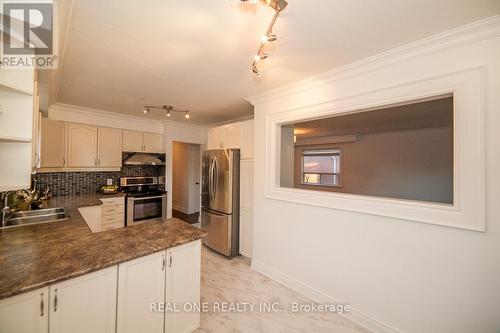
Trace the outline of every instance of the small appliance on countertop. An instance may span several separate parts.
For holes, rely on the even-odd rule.
[[[126,210],[125,225],[129,226],[153,221],[164,220],[167,216],[167,192],[164,190],[165,186],[165,177],[122,177],[120,180],[120,190],[126,194]]]

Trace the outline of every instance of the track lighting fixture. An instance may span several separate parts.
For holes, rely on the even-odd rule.
[[[269,56],[263,52],[266,44],[277,40],[277,35],[272,32],[275,23],[278,17],[281,12],[289,3],[285,0],[262,0],[268,5],[272,7],[276,12],[268,28],[267,32],[261,39],[261,44],[258,51],[254,57],[254,60],[251,66],[252,71],[256,77],[260,77],[262,75],[258,69],[257,64],[262,60],[266,59]],[[243,2],[250,2],[257,5],[258,0],[240,0]]]
[[[168,105],[159,106],[153,105],[146,105],[145,104],[143,113],[148,114],[151,110],[152,109],[160,109],[166,111],[166,117],[171,118],[172,114],[179,113],[183,113],[185,119],[190,119],[190,115],[189,111],[187,111],[175,110],[172,106]]]

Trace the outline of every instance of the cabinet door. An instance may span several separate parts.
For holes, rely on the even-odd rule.
[[[212,128],[208,130],[208,149],[217,149],[224,148],[224,143],[223,132],[222,128],[218,127],[214,128]]]
[[[162,134],[150,133],[144,133],[144,151],[150,153],[162,153],[163,151],[163,136]]]
[[[63,167],[65,163],[65,140],[66,126],[65,122],[50,120],[46,118],[42,118],[41,123],[41,127],[40,166],[44,168]]]
[[[103,167],[122,167],[122,131],[117,129],[109,128],[98,128],[98,166]]]
[[[240,166],[240,231],[239,229],[240,236],[239,240],[240,254],[252,259],[253,247],[253,168],[253,160],[242,160]]]
[[[24,293],[20,295],[8,298],[0,301],[0,332],[17,333],[44,333],[48,332],[48,308],[49,288],[45,287],[31,292]]]
[[[241,128],[239,123],[234,124],[230,125],[224,127],[224,148],[240,148],[241,146]]]
[[[241,123],[241,159],[254,159],[254,120],[244,121],[246,122]]]
[[[123,131],[123,151],[132,152],[142,152],[143,150],[143,134],[142,132],[130,131]]]
[[[117,265],[109,268],[59,283],[50,286],[50,312],[49,331],[52,333],[115,333],[116,309],[117,277]]]
[[[180,312],[165,312],[165,323],[166,333],[173,333],[192,332],[199,328],[200,322],[200,316],[199,312],[185,312],[184,304],[192,304],[200,302],[200,271],[201,241],[199,240],[167,250],[166,298],[166,302],[173,307],[175,305]]]
[[[92,167],[97,165],[97,127],[80,124],[68,124],[68,146],[67,150],[68,156],[68,166],[73,167]]]
[[[138,332],[159,333],[163,333],[164,321],[164,312],[159,312],[151,311],[151,304],[155,304],[164,303],[165,297],[165,251],[120,264],[118,268],[118,282],[117,333],[134,333]]]

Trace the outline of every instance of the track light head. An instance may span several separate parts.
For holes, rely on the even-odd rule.
[[[266,34],[268,35],[264,35],[261,39],[261,43],[264,44],[268,43],[269,42],[273,42],[277,40],[277,35],[275,34]]]
[[[185,114],[185,119],[189,119],[190,117],[189,113],[187,111]]]
[[[252,66],[252,71],[254,75],[258,78],[261,77],[261,73],[255,65]]]
[[[265,59],[269,57],[268,56],[266,53],[260,53],[262,54],[258,54],[254,56],[254,60],[257,64],[260,61]]]
[[[148,114],[150,112],[150,108],[149,107],[145,107],[143,111],[145,113],[143,114]]]

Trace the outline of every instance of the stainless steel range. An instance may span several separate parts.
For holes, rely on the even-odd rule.
[[[162,220],[167,217],[167,194],[164,190],[165,184],[164,177],[124,177],[120,179],[120,185],[121,191],[127,194],[126,203],[126,226],[135,225],[148,222]]]

